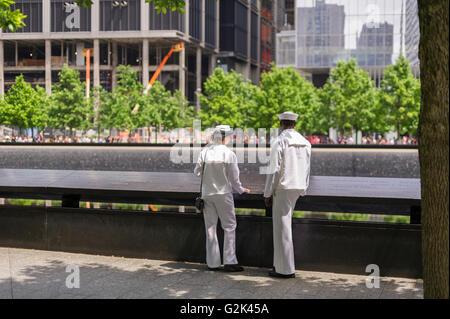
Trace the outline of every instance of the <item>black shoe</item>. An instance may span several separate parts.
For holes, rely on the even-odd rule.
[[[269,270],[269,276],[273,277],[282,278],[295,278],[295,273],[286,275],[284,274],[277,273],[275,270],[271,270],[270,272]]]
[[[213,267],[215,268],[208,267],[207,269],[210,271],[220,271],[220,267]]]
[[[224,265],[224,271],[229,272],[240,272],[244,270],[245,269],[241,266],[237,264],[232,264],[234,265]]]

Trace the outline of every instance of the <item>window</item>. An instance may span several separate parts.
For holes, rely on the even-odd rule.
[[[24,20],[25,26],[15,31],[20,33],[27,32],[42,32],[42,0],[17,0],[10,6],[10,10],[15,11],[13,10],[19,9],[22,14],[26,15],[26,18]],[[10,32],[9,30],[5,30],[6,32]]]
[[[63,32],[86,31],[91,31],[91,8],[85,8],[82,6],[78,6],[74,1],[56,0],[51,0],[51,32]],[[79,14],[79,20],[76,19],[76,14]]]
[[[140,30],[140,1],[138,0],[118,1],[114,0],[100,0],[100,31],[115,31],[136,30]]]
[[[200,0],[191,0],[189,3],[189,32],[190,36],[191,36],[198,40],[201,40],[201,31],[202,25],[201,27],[202,17],[202,5],[201,7],[202,1]]]
[[[235,2],[235,52],[239,53],[247,57],[248,47],[247,37],[248,31],[248,22],[247,7],[238,2]]]
[[[217,5],[215,0],[205,0],[205,15],[206,13],[205,20],[205,42],[208,44],[213,45],[211,46],[216,47],[216,30],[217,24],[216,26],[217,18],[216,14],[217,12],[216,7]]]
[[[149,4],[150,10],[150,21],[149,30],[175,30],[184,31],[184,15],[179,14],[178,12],[167,11],[165,15],[161,12],[159,15],[155,8],[155,4],[153,2]]]
[[[252,11],[251,16],[251,59],[255,60],[255,62],[258,58],[258,15]]]

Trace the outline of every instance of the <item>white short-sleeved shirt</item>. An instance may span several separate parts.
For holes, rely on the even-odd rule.
[[[311,149],[311,144],[299,133],[292,129],[287,129],[282,132],[274,142],[271,148],[270,163],[271,171],[266,178],[264,197],[271,197],[276,189],[293,190],[300,190],[303,197],[309,185]]]
[[[194,175],[199,176],[201,175],[203,167],[206,164],[204,172],[202,190],[202,197],[220,194],[232,193],[234,190],[240,194],[244,193],[244,190],[239,179],[239,170],[237,162],[237,158],[234,152],[224,145],[212,144],[204,148],[201,152],[194,170]]]

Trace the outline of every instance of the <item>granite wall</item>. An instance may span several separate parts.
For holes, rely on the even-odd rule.
[[[0,146],[0,168],[54,169],[89,170],[140,171],[158,171],[189,172],[193,170],[194,163],[183,163],[179,164],[173,163],[170,159],[171,147],[119,147],[103,146],[99,147],[91,146]],[[364,176],[383,177],[420,178],[418,155],[417,149],[401,149],[389,148],[385,149],[359,148],[313,148],[311,163],[312,175],[321,176]],[[237,150],[244,154],[245,162],[239,166],[242,173],[251,173],[258,172],[262,164],[258,163],[250,164],[247,158],[257,157],[254,148]],[[193,155],[191,150],[190,156],[191,160]]]

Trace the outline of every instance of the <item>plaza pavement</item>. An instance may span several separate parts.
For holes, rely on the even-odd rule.
[[[254,299],[275,298],[307,299],[316,298],[380,298],[384,299],[413,298],[423,298],[423,280],[385,277],[380,278],[380,288],[367,289],[365,276],[305,271],[296,271],[296,279],[275,279],[267,276],[268,269],[262,268],[245,267],[245,271],[240,273],[211,272],[205,271],[206,265],[202,264],[155,260],[114,257],[44,251],[0,247],[0,299],[45,298],[83,299],[88,298],[219,298]],[[70,289],[66,287],[66,277],[74,274],[65,270],[68,265],[75,265],[79,267],[80,287]]]

